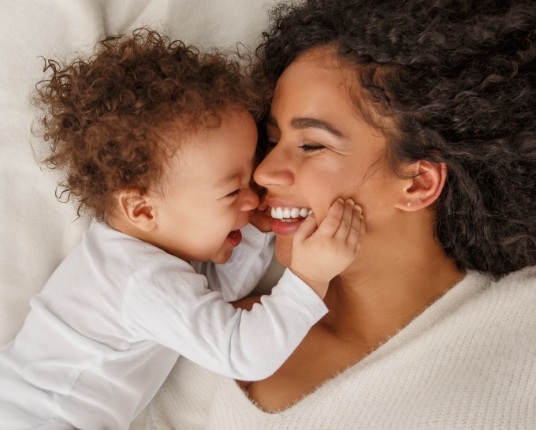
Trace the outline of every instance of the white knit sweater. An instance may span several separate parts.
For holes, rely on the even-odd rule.
[[[150,429],[279,430],[283,429],[310,430],[336,430],[353,429],[380,430],[397,429],[536,430],[536,266],[510,275],[496,283],[483,276],[473,272],[416,318],[406,327],[366,358],[324,384],[293,406],[279,413],[266,414],[252,404],[233,380],[217,376],[181,359],[157,396],[133,425],[132,429]]]

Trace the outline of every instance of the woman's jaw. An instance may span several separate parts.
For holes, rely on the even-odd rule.
[[[286,200],[275,199],[268,197],[265,201],[267,206],[264,213],[270,221],[270,225],[271,229],[277,236],[275,244],[275,254],[278,261],[285,267],[289,267],[291,262],[293,238],[296,232],[306,217],[311,213],[311,209],[307,206],[296,203]]]

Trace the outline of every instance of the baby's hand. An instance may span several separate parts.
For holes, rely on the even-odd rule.
[[[267,232],[271,231],[271,218],[266,214],[267,204],[261,201],[258,207],[250,212],[250,223],[255,227],[262,232]]]
[[[344,201],[339,198],[331,206],[326,217],[317,228],[314,216],[309,215],[304,221],[294,236],[290,269],[313,289],[321,298],[325,297],[330,280],[346,269],[355,258],[359,247],[361,237],[364,233],[364,220],[360,208],[351,200]]]

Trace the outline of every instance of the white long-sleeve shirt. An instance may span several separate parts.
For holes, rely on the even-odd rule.
[[[249,311],[237,310],[222,299],[233,300],[245,295],[254,287],[269,262],[269,237],[250,227],[244,229],[244,243],[237,248],[228,264],[215,267],[198,264],[212,280],[207,283],[207,277],[197,273],[191,265],[151,245],[119,232],[103,224],[94,223],[83,240],[56,270],[40,293],[31,300],[31,310],[19,335],[0,352],[0,428],[14,430],[56,422],[84,429],[125,429],[156,393],[180,354],[210,370],[229,377],[246,380],[262,379],[275,371],[286,359],[312,326],[327,310],[321,299],[289,270],[271,293]]]
[[[272,413],[266,413],[251,401],[234,380],[216,375],[186,360],[179,360],[161,390],[132,426],[131,430],[303,430],[536,430],[536,265],[514,273],[496,282],[475,272],[469,272],[463,280],[430,306],[399,332],[365,358],[329,380],[285,410]]]

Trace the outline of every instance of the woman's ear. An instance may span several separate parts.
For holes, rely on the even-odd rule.
[[[142,195],[137,189],[129,189],[120,191],[117,197],[118,201],[118,211],[127,223],[134,227],[146,232],[153,230],[156,226],[155,208],[150,203],[150,198],[146,195]]]
[[[410,172],[413,176],[407,179],[406,185],[395,207],[405,211],[412,212],[429,206],[437,200],[444,186],[447,175],[447,167],[445,163],[437,163],[421,160],[410,165]]]

